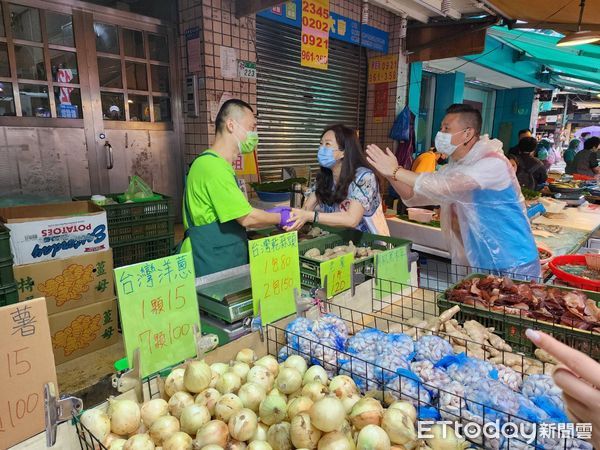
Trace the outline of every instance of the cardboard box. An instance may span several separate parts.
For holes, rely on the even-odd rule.
[[[57,314],[50,315],[49,320],[55,363],[57,365],[111,345],[117,342],[120,337],[118,331],[117,300],[113,299],[96,303]]]
[[[48,314],[50,315],[77,308],[115,297],[112,250],[86,254],[69,258],[23,265],[14,267],[14,273],[19,295],[19,301],[42,297],[46,298]]]
[[[15,265],[20,265],[67,258],[88,253],[107,250],[109,246],[106,211],[90,202],[74,202],[0,208],[0,218],[10,230],[10,242]]]

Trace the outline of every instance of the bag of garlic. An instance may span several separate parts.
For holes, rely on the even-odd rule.
[[[449,342],[437,336],[431,335],[426,335],[418,339],[415,345],[416,354],[414,359],[417,361],[424,360],[428,360],[434,363],[436,363],[446,356],[453,355],[454,353],[452,346]]]
[[[446,373],[452,380],[457,381],[465,385],[470,385],[486,379],[498,380],[498,371],[493,365],[488,362],[467,356],[464,352],[456,355],[450,355],[443,358],[434,365],[435,368],[445,369]]]

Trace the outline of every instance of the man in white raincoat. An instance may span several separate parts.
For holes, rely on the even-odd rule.
[[[522,278],[540,277],[540,267],[537,249],[527,217],[524,201],[513,169],[503,153],[501,141],[480,135],[482,121],[480,112],[467,104],[453,104],[447,110],[440,129],[435,138],[436,150],[449,156],[449,164],[438,172],[417,174],[398,166],[396,159],[388,148],[385,152],[375,145],[368,145],[367,150],[368,160],[376,170],[386,177],[407,206],[440,204],[442,228],[449,244],[453,264],[489,270],[497,274],[518,275]]]

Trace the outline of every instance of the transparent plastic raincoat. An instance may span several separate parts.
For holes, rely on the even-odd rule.
[[[407,207],[440,204],[442,227],[449,245],[453,264],[485,269],[506,275],[519,274],[525,277],[540,277],[540,267],[537,249],[527,217],[524,201],[514,172],[502,150],[502,142],[483,135],[465,157],[457,161],[452,159],[439,172],[420,174],[415,183],[413,197],[403,200]]]

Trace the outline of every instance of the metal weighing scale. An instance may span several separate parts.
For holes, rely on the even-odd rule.
[[[214,333],[218,335],[221,345],[250,332],[250,329],[244,326],[244,319],[253,315],[253,305],[249,264],[202,277],[196,278],[196,289],[203,333]]]

